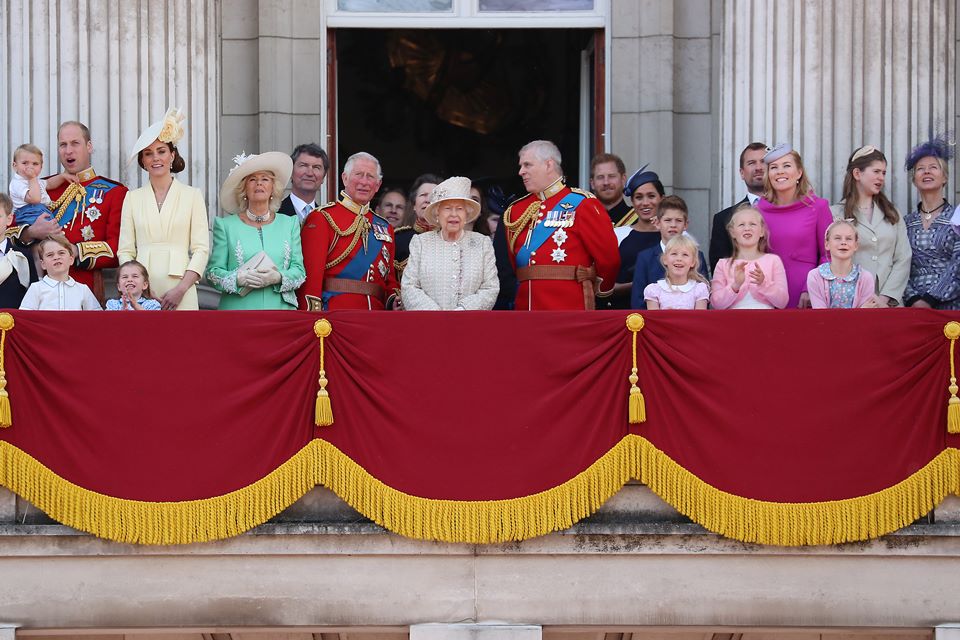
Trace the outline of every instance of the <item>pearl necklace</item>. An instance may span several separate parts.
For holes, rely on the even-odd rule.
[[[253,213],[248,209],[245,213],[248,219],[253,222],[258,224],[262,224],[269,220],[271,215],[269,211],[263,215],[258,215]]]

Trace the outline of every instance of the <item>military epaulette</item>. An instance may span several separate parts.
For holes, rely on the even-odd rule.
[[[518,203],[530,196],[530,194],[526,194],[510,202],[504,210],[503,216],[507,216],[511,211],[513,206]]]
[[[402,225],[404,226],[396,227],[394,230],[395,234],[396,234],[402,231],[412,230],[414,226],[410,225]]]
[[[109,190],[122,185],[123,184],[107,178],[99,177],[89,184],[85,185],[88,188]]]
[[[372,215],[372,218],[378,221],[382,222],[382,224],[388,227],[390,227],[391,226],[388,220],[374,212],[371,211]]]
[[[324,209],[329,208],[337,204],[337,202],[335,201],[331,201],[317,207],[317,209]]]
[[[7,228],[4,233],[4,238],[9,239],[19,239],[20,236],[24,229],[28,225],[19,225],[13,226]]]
[[[571,191],[578,194],[582,195],[588,198],[596,198],[596,196],[591,192],[580,189],[579,188],[571,187]]]

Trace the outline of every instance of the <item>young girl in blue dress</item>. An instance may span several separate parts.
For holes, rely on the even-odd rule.
[[[828,226],[825,236],[825,249],[831,257],[831,261],[809,271],[807,279],[807,287],[812,308],[876,308],[881,306],[876,294],[876,276],[853,261],[859,246],[858,231],[852,221],[838,220]]]
[[[161,311],[161,303],[155,299],[150,288],[149,277],[146,267],[135,259],[125,263],[119,268],[117,276],[117,287],[120,294],[120,298],[107,300],[105,310],[110,311]]]

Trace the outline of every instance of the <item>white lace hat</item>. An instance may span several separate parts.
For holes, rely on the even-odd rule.
[[[463,201],[468,212],[466,222],[468,224],[476,220],[479,216],[481,207],[479,203],[473,200],[470,195],[471,183],[469,178],[457,176],[446,179],[435,187],[432,191],[429,204],[424,213],[426,220],[433,224],[437,223],[436,209],[439,204],[446,201],[457,200]]]

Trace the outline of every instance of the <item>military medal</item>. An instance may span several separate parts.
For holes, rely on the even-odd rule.
[[[563,262],[566,257],[566,251],[560,248],[557,248],[552,251],[551,255],[552,261],[559,263]]]
[[[103,199],[104,189],[99,189],[94,191],[92,196],[89,201],[94,204],[99,204],[103,203]]]
[[[557,247],[561,247],[567,240],[568,236],[566,232],[563,228],[559,228],[552,236],[555,243]]]
[[[373,229],[375,238],[383,242],[391,242],[389,231],[385,226],[377,223],[372,224]]]
[[[81,233],[82,237],[86,242],[91,240],[95,237],[95,233],[90,225],[86,225],[81,228]]]
[[[85,210],[85,215],[88,220],[92,222],[95,221],[101,217],[101,212],[97,207],[93,206]]]

